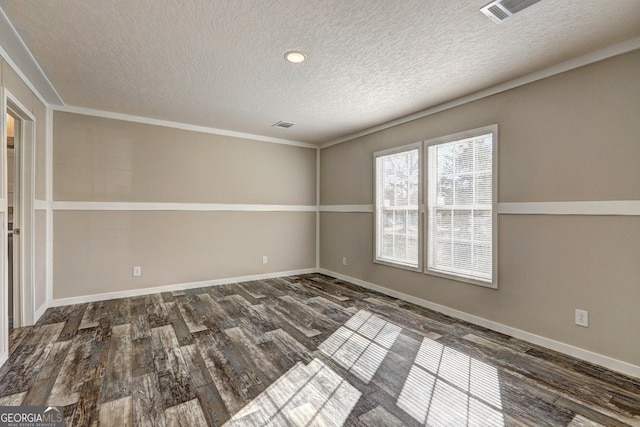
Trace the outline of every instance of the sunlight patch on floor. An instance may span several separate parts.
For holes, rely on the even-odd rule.
[[[421,424],[437,426],[442,425],[468,425],[503,426],[504,422],[498,372],[496,368],[428,338],[424,338],[396,404]]]
[[[224,426],[244,426],[293,425],[297,426],[312,425],[342,426],[361,396],[360,392],[321,361],[314,358],[307,366],[300,362],[272,384],[263,392],[230,419]]]
[[[317,347],[319,350],[364,382],[369,383],[397,338],[401,331],[400,327],[391,323],[364,310],[361,310]]]

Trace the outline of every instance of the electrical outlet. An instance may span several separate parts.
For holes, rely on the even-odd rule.
[[[575,324],[580,326],[587,327],[589,326],[588,311],[584,310],[576,309],[575,312]]]
[[[347,257],[342,257],[342,265],[345,266],[347,265]]]
[[[133,275],[134,277],[138,277],[141,276],[141,266],[134,266],[133,269]]]
[[[268,262],[268,258],[267,256],[263,256],[262,258],[262,262],[263,264],[267,264]]]

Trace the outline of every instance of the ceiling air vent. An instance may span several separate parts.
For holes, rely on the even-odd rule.
[[[294,124],[294,123],[283,121],[279,121],[275,123],[270,127],[273,127],[287,129],[295,125]]]
[[[537,3],[542,0],[496,0],[481,8],[481,12],[483,13],[495,22],[499,24],[511,18],[515,14]]]

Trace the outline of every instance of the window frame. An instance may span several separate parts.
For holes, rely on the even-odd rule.
[[[499,181],[498,176],[498,124],[491,125],[423,141],[423,155],[422,161],[424,177],[422,181],[423,185],[423,198],[425,205],[423,220],[423,231],[421,247],[423,254],[422,263],[424,267],[423,272],[428,275],[445,278],[490,288],[498,289],[498,185]],[[483,135],[492,133],[492,201],[491,205],[492,227],[492,273],[491,282],[456,274],[432,270],[428,269],[429,245],[429,199],[428,195],[429,189],[429,147]]]
[[[374,225],[373,229],[373,260],[374,264],[384,265],[411,271],[422,272],[425,259],[423,238],[424,232],[424,193],[423,189],[424,181],[423,146],[422,141],[378,151],[373,153],[373,173],[374,177],[373,196]],[[418,226],[417,238],[418,244],[418,261],[416,267],[406,264],[378,258],[379,240],[378,242],[379,231],[378,227],[379,213],[378,199],[377,195],[378,191],[378,181],[377,158],[397,154],[413,150],[418,150],[418,218],[417,222]]]

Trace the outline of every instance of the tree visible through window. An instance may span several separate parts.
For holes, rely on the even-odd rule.
[[[398,264],[409,267],[418,268],[419,264],[419,197],[420,165],[419,150],[416,148],[387,155],[377,155],[376,161],[376,260]]]
[[[497,218],[496,204],[497,124],[375,153],[375,261],[439,276],[484,286],[497,287],[497,244],[496,240]]]
[[[428,145],[428,226],[427,270],[431,271],[455,275],[486,282],[492,283],[493,258],[493,133],[453,141]]]

